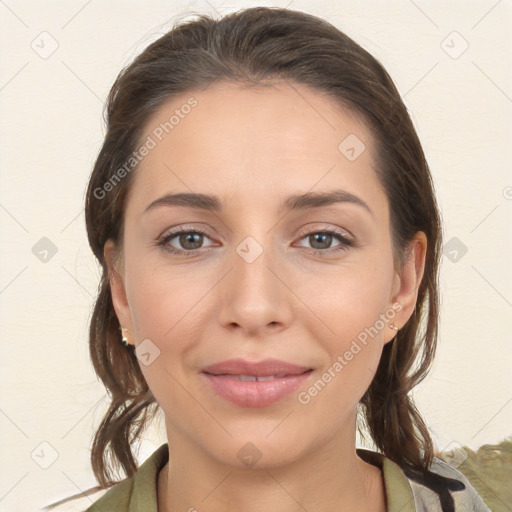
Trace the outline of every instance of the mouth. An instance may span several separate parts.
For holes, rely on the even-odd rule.
[[[242,375],[220,374],[222,375],[209,374],[216,377],[227,378],[241,381],[246,382],[260,382],[271,381],[276,379],[285,378],[293,375],[280,374],[282,375],[257,376],[253,375]],[[311,369],[306,371],[312,371]]]
[[[229,375],[239,377],[257,377],[284,377],[303,374],[313,368],[296,364],[276,359],[268,359],[260,361],[251,361],[238,358],[224,361],[204,367],[202,371],[209,374],[218,376],[225,375]]]
[[[216,395],[238,406],[245,407],[263,407],[281,400],[300,387],[308,380],[313,372],[311,368],[275,360],[267,360],[256,363],[242,360],[231,360],[205,367],[201,373]]]

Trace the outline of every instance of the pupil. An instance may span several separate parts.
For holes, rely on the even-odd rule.
[[[315,237],[320,237],[320,240],[323,236],[324,240],[323,244],[321,240],[320,241],[320,245],[323,246],[318,248],[327,248],[329,247],[332,236],[328,234],[324,233],[319,233],[312,236]]]
[[[195,249],[200,247],[201,245],[202,235],[198,233],[187,233],[189,234],[182,235],[180,238],[180,242],[183,247],[190,249]],[[187,245],[189,241],[190,240],[192,244],[192,247],[188,246]],[[194,244],[194,237],[198,237],[198,239]]]

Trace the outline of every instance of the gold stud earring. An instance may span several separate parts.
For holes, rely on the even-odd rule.
[[[399,328],[397,327],[392,323],[390,324],[389,325],[390,328],[396,330],[394,331],[399,331]]]
[[[122,335],[121,342],[125,347],[129,347],[131,345],[128,341],[128,330],[125,328],[121,328],[120,326],[120,328]]]

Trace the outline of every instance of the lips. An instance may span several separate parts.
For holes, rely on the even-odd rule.
[[[246,382],[261,382],[273,380],[279,378],[288,377],[285,374],[279,375],[262,376],[246,375],[235,375],[228,374],[224,375],[215,375],[215,376],[235,379]]]
[[[206,367],[201,371],[214,375],[250,376],[257,377],[265,377],[278,376],[283,377],[293,375],[299,375],[312,369],[309,367],[302,366],[275,359],[269,359],[258,362],[252,362],[241,359],[233,359],[217,363]]]
[[[251,362],[240,359],[234,359],[205,367],[201,373],[217,395],[234,404],[245,407],[264,407],[282,399],[301,386],[313,373],[311,368],[273,359],[269,359],[258,362]]]

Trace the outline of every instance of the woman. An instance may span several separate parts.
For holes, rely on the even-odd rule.
[[[427,427],[408,394],[427,375],[435,353],[438,321],[438,269],[442,230],[430,174],[416,131],[390,77],[377,60],[329,23],[304,13],[283,9],[251,8],[214,20],[205,16],[178,26],[149,46],[117,79],[108,98],[108,130],[90,180],[85,206],[89,242],[104,271],[90,327],[90,350],[94,367],[113,399],[95,436],[92,449],[92,467],[100,485],[75,510],[132,511],[325,511],[489,510],[462,473],[437,458]],[[158,407],[164,412],[168,440],[138,469],[132,448]],[[378,451],[355,449],[357,421],[360,414]],[[120,468],[128,477],[117,483],[113,472]]]

